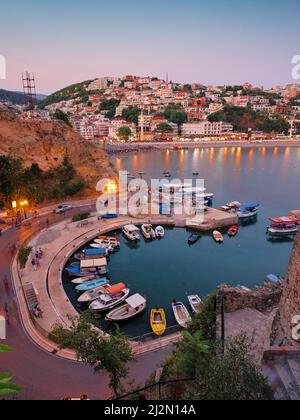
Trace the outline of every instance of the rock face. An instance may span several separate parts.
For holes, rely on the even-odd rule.
[[[292,340],[292,331],[293,325],[292,321],[294,316],[300,316],[300,230],[296,237],[296,238],[290,261],[288,274],[280,306],[281,325],[284,333],[286,337]]]
[[[36,121],[28,123],[22,122],[16,113],[6,107],[0,107],[0,155],[9,155],[21,159],[26,167],[31,166],[32,163],[38,163],[41,169],[45,171],[55,168],[62,162],[67,153],[77,172],[83,177],[90,189],[95,191],[95,186],[99,179],[109,177],[115,177],[115,172],[110,164],[108,156],[105,152],[94,145],[84,140],[68,126],[62,122],[52,122]]]

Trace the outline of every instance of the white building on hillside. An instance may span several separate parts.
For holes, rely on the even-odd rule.
[[[227,134],[233,131],[233,126],[230,124],[221,122],[217,122],[211,123],[207,121],[201,121],[203,122],[186,123],[182,125],[182,136],[219,136],[223,134]]]

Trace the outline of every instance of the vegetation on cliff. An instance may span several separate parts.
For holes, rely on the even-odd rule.
[[[79,98],[80,99],[86,96],[88,96],[87,90],[86,90],[89,85],[92,81],[93,80],[90,80],[71,85],[54,93],[50,95],[38,105],[42,108],[62,101],[66,101],[71,99],[75,99]]]

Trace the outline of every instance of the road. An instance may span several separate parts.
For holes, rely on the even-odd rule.
[[[95,375],[92,369],[80,363],[65,360],[51,355],[40,348],[33,342],[24,330],[21,322],[15,296],[12,285],[11,270],[11,265],[13,257],[9,248],[9,244],[16,244],[22,242],[34,233],[45,227],[47,218],[51,225],[61,220],[66,216],[50,214],[42,216],[30,222],[27,226],[23,224],[19,229],[13,228],[3,233],[0,239],[0,305],[9,305],[9,321],[6,343],[15,349],[13,353],[0,355],[0,371],[8,371],[14,373],[14,382],[22,386],[23,390],[15,399],[44,400],[57,400],[64,396],[78,397],[84,394],[88,395],[90,399],[106,399],[110,397],[111,393],[108,387],[108,376],[104,373]],[[171,349],[167,348],[140,357],[134,362],[129,365],[130,373],[128,381],[134,380],[136,385],[143,385],[155,369],[159,366]],[[5,290],[3,279],[6,275],[8,279],[10,288],[9,293]],[[80,211],[96,211],[91,205],[80,207]],[[68,215],[68,218],[79,211],[75,207]]]

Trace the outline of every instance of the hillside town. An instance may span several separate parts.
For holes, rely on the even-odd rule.
[[[168,80],[161,80],[155,77],[140,77],[129,75],[122,78],[112,77],[104,77],[68,87],[47,97],[34,112],[23,112],[24,120],[35,118],[42,119],[65,118],[84,139],[94,141],[169,141],[181,138],[190,138],[194,139],[207,137],[232,138],[239,134],[246,137],[256,134],[270,136],[281,135],[298,136],[300,132],[300,86],[296,84],[266,90],[262,87],[254,87],[249,82],[241,86],[206,86],[199,84],[178,84]]]

